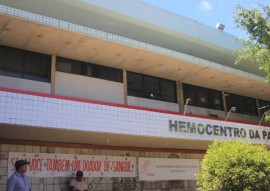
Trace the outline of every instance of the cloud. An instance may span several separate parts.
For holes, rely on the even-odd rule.
[[[200,8],[206,11],[211,11],[213,8],[207,0],[202,0],[200,3]]]

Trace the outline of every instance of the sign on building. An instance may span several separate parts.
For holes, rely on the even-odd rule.
[[[142,180],[192,180],[196,179],[195,174],[199,173],[199,160],[195,159],[176,159],[156,158],[139,158],[139,179]]]
[[[34,153],[28,153],[10,152],[8,160],[8,178],[14,171],[14,166],[16,161],[21,159],[26,160],[30,163],[27,170],[27,175],[30,177],[71,177],[75,175],[78,170],[84,171],[84,177],[136,177],[136,158],[134,157],[103,156],[89,155],[63,154]]]

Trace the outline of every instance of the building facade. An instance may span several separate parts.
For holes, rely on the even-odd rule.
[[[232,54],[233,50],[240,47],[234,36],[181,16],[157,8],[137,0],[125,1],[96,0],[50,0],[45,3],[41,0],[22,0],[10,1],[0,0],[0,186],[0,190],[5,190],[7,179],[13,171],[14,162],[19,158],[30,160],[28,174],[33,191],[64,191],[68,189],[68,182],[77,170],[83,170],[89,185],[89,190],[190,190],[196,190],[195,175],[199,168],[199,162],[203,157],[208,146],[214,140],[241,140],[269,146],[270,133],[269,124],[262,119],[270,107],[270,86],[264,83],[264,74],[254,65],[248,61],[239,65],[234,64],[236,58]]]

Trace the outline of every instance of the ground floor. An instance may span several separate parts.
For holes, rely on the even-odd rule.
[[[139,173],[139,160],[147,159],[148,163],[155,160],[155,159],[159,161],[159,167],[165,167],[161,163],[169,158],[170,159],[184,159],[185,162],[196,159],[200,162],[203,157],[203,151],[197,151],[185,150],[140,148],[125,147],[101,146],[94,145],[72,144],[33,141],[11,140],[6,140],[2,139],[0,142],[0,190],[5,190],[8,177],[10,173],[10,163],[14,160],[16,160],[14,156],[23,156],[26,158],[32,154],[36,157],[39,156],[54,156],[51,158],[60,158],[64,156],[66,161],[67,156],[74,156],[74,159],[87,158],[102,157],[106,160],[112,160],[116,158],[120,160],[124,157],[126,161],[133,160],[136,165],[131,165],[131,167],[124,166],[116,163],[112,165],[115,171],[116,167],[121,170],[125,176],[121,177],[114,172],[112,173],[114,177],[109,177],[105,174],[101,174],[99,178],[97,174],[92,173],[93,176],[88,176],[89,174],[85,173],[85,178],[89,184],[89,190],[103,191],[116,190],[142,190],[146,191],[150,190],[165,191],[171,190],[188,191],[196,191],[196,180],[167,180],[170,175],[164,180],[140,180]],[[32,166],[28,167],[28,175],[30,178],[30,183],[33,191],[64,191],[68,190],[68,185],[72,175],[67,177],[63,173],[60,175],[56,173],[46,174],[42,177],[34,177],[38,174],[41,175],[42,167],[38,163],[32,159]],[[47,172],[53,168],[57,168],[63,171],[67,166],[61,163],[55,167],[56,163],[51,163],[51,167],[48,162],[46,165]],[[85,163],[81,170],[89,171],[93,170]],[[128,168],[134,168],[134,172],[131,170],[124,172]],[[178,169],[175,165],[173,169]],[[135,172],[135,177],[131,174]]]

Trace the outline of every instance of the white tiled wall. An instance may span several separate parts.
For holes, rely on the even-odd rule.
[[[245,124],[229,122],[185,116],[174,114],[162,113],[136,109],[97,104],[53,98],[1,91],[0,92],[0,123],[15,124],[30,126],[48,127],[61,129],[82,130],[92,132],[125,134],[143,136],[150,136],[170,138],[175,138],[199,140],[230,139],[239,139],[239,137],[227,136],[222,136],[193,133],[185,133],[176,131],[170,132],[169,129],[169,120],[172,120],[175,124],[177,121],[194,122],[197,126],[200,122],[204,128],[208,124],[220,126],[226,126],[240,129],[241,128],[245,128],[248,136],[249,129],[258,130],[260,134],[263,130],[270,131],[256,125]],[[254,143],[268,143],[269,141],[258,139],[251,139],[247,136],[244,140],[248,140]]]

